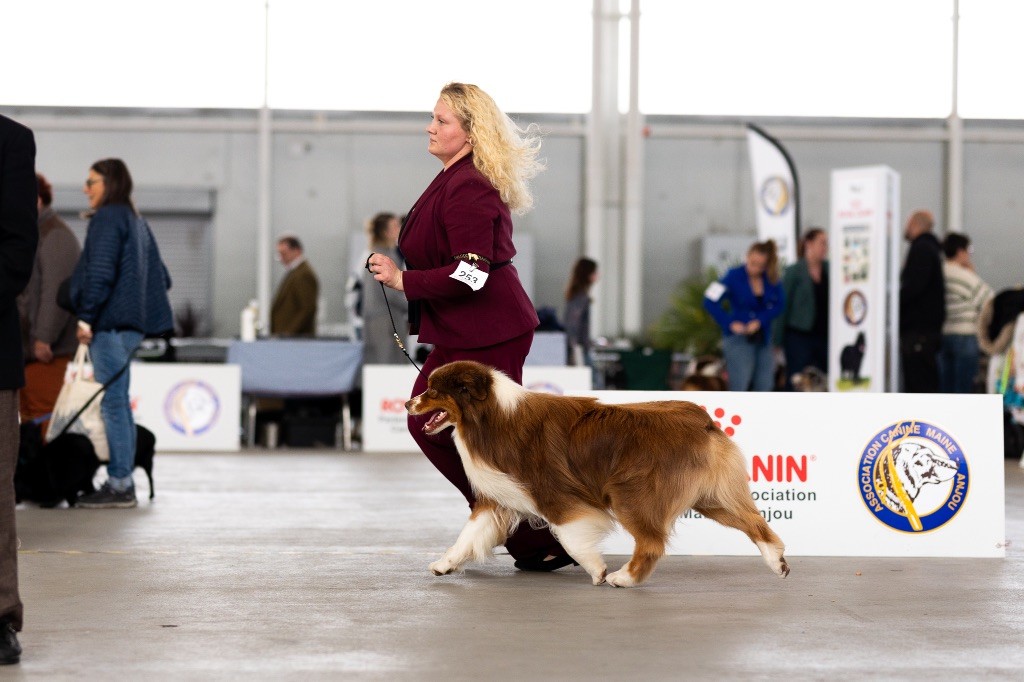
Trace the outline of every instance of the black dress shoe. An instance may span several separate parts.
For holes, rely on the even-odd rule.
[[[559,555],[548,559],[546,554],[542,556],[533,557],[528,559],[519,559],[514,562],[514,566],[521,571],[549,572],[571,565],[576,566],[580,565],[568,555]]]
[[[2,622],[0,625],[0,664],[15,664],[19,662],[22,649],[19,643],[13,626],[7,622]]]

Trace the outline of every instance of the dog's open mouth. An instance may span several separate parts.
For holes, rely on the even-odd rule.
[[[426,422],[422,428],[423,431],[429,433],[433,432],[439,429],[444,425],[448,418],[448,413],[443,410],[439,410],[431,415],[427,422]]]

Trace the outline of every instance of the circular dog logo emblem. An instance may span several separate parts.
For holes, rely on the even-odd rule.
[[[168,393],[164,406],[165,416],[170,426],[177,431],[190,437],[200,435],[209,430],[217,421],[220,411],[220,402],[214,389],[204,382],[197,380],[186,380],[175,385]]]
[[[918,420],[908,420],[892,424],[877,433],[866,446],[859,463],[858,474],[859,490],[864,503],[877,519],[894,530],[910,533],[917,533],[935,530],[947,523],[960,511],[966,499],[970,481],[967,461],[959,445],[951,435],[936,426]]]
[[[852,326],[857,326],[863,322],[867,314],[867,300],[864,294],[856,289],[848,293],[844,300],[843,307],[843,312],[845,320]]]
[[[763,208],[771,215],[776,216],[780,216],[786,212],[790,205],[791,192],[788,184],[784,178],[780,176],[771,176],[764,181],[760,190],[760,197]]]

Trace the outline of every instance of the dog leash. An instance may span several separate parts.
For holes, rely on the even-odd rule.
[[[55,440],[66,433],[69,429],[98,397],[126,371],[132,362],[132,358],[130,356],[128,360],[117,373],[97,390],[73,416],[58,433],[51,440]],[[52,411],[49,415],[45,415],[45,419],[52,417]],[[40,417],[39,420],[44,420],[44,417]]]
[[[397,328],[383,282],[378,282],[380,287],[389,316],[393,332],[393,338],[396,343],[405,356],[421,375],[422,369],[412,358],[408,352],[397,331]],[[370,259],[375,253],[371,252],[367,258],[364,265],[365,269],[372,274],[370,267]]]

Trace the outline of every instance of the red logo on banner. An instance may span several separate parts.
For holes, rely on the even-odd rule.
[[[403,399],[385,398],[381,400],[380,409],[381,413],[400,413],[405,412],[405,400]]]
[[[713,417],[715,425],[723,430],[726,435],[731,437],[735,435],[735,427],[738,427],[742,422],[742,417],[738,414],[732,416],[727,418],[725,410],[720,407],[710,411],[705,405],[699,405]]]

